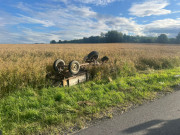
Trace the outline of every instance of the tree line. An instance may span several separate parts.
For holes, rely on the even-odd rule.
[[[101,33],[100,36],[95,36],[85,37],[81,39],[69,40],[70,41],[64,40],[65,41],[58,40],[60,41],[51,40],[50,43],[52,44],[54,44],[59,43],[57,44],[64,43],[163,43],[176,44],[180,44],[180,31],[179,34],[174,38],[167,38],[169,37],[165,34],[162,34],[157,37],[139,36],[133,36],[127,35],[117,31],[113,30],[111,31],[106,32],[108,33]]]

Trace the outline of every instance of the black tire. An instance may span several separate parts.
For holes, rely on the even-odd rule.
[[[83,61],[87,62],[88,61],[88,57],[86,55],[83,60]]]
[[[59,59],[58,59],[54,61],[53,67],[56,72],[62,72],[60,71],[64,70],[65,62],[63,60]]]
[[[93,52],[89,53],[87,57],[88,57],[88,60],[97,60],[99,56],[99,53],[96,51],[91,51]]]
[[[78,61],[73,60],[73,61],[70,62],[68,68],[71,74],[74,75],[78,74],[80,69],[80,65]]]
[[[108,61],[110,59],[106,56],[105,55],[102,59],[101,57],[101,60],[103,63]]]

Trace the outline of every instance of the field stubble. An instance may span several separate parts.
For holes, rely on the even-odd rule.
[[[105,55],[109,57],[110,61],[104,67],[98,68],[91,70],[91,75],[92,73],[95,79],[99,79],[107,77],[117,78],[115,77],[120,76],[126,76],[131,75],[139,71],[150,69],[157,69],[172,68],[180,65],[180,46],[174,45],[147,44],[146,44],[12,44],[2,44],[0,47],[0,96],[5,94],[16,90],[20,90],[26,87],[39,88],[46,87],[52,84],[46,80],[46,74],[53,71],[52,66],[53,62],[58,58],[63,59],[67,65],[71,60],[76,60],[82,63],[84,57],[90,52],[95,50],[100,53],[100,58]]]

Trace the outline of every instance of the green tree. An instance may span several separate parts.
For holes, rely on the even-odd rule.
[[[57,42],[55,40],[51,40],[50,43],[51,44],[55,44]]]
[[[176,42],[176,38],[169,38],[169,43],[171,44],[175,44]]]
[[[166,34],[160,34],[162,35],[158,36],[157,41],[159,43],[168,43],[168,38]]]
[[[118,31],[112,30],[113,31],[108,31],[105,35],[106,41],[109,43],[113,43],[122,42],[123,40],[123,35],[120,31],[120,34]]]
[[[176,41],[179,45],[180,44],[180,31],[176,37]]]
[[[58,43],[62,43],[62,41],[60,39]]]

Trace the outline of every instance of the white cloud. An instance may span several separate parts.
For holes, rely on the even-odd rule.
[[[146,1],[142,3],[137,3],[133,4],[131,8],[129,10],[130,14],[133,15],[140,17],[155,15],[159,15],[170,14],[171,12],[171,10],[164,9],[165,7],[169,5],[169,3],[165,0],[150,0]]]
[[[62,2],[66,4],[67,2],[68,4],[68,0],[53,0],[51,1],[58,2]]]
[[[58,40],[62,37],[61,36],[53,33],[54,32],[50,33],[46,33],[33,31],[32,29],[27,28],[23,28],[22,33],[23,31],[24,39],[28,40],[27,41],[27,42],[32,43],[39,43],[50,42],[48,41],[55,39],[53,40]]]
[[[112,29],[124,32],[128,34],[132,33],[136,33],[141,35],[141,26],[135,23],[132,18],[129,19],[127,18],[110,16],[98,14],[89,7],[83,6],[68,5],[65,7],[56,6],[48,5],[50,6],[45,8],[47,9],[41,11],[37,10],[30,11],[26,10],[26,14],[28,14],[31,16],[20,15],[18,18],[20,22],[19,23],[41,24],[45,27],[53,26],[57,28],[58,29],[50,32],[49,33],[49,34],[37,32],[35,30],[22,28],[18,28],[22,33],[22,35],[26,35],[27,36],[22,36],[18,34],[16,39],[19,37],[24,38],[23,42],[29,43],[40,42],[45,41],[43,42],[48,42],[54,38],[56,40],[68,40],[75,39],[92,36],[93,35],[98,35],[102,32],[107,32],[108,30],[112,30]],[[26,7],[23,8],[27,9]],[[22,40],[18,40],[21,41],[22,43]]]
[[[68,0],[70,1],[66,0],[53,0],[51,1],[58,2],[62,2],[66,4],[69,4],[73,2],[74,1],[74,2],[78,2],[86,4],[91,4],[100,5],[104,6],[102,5],[108,5],[108,4],[116,1],[120,1],[121,0]]]
[[[172,19],[168,18],[170,19],[157,20],[145,25],[144,26],[144,32],[147,34],[151,34],[152,36],[152,33],[158,34],[165,33],[172,37],[176,36],[177,34],[180,30],[180,21],[177,17],[177,19]]]
[[[168,18],[170,19],[156,20],[151,23],[146,25],[147,27],[148,25],[151,29],[153,25],[154,28],[163,28],[172,27],[176,27],[180,28],[180,20],[179,19],[175,20],[176,19],[172,19]]]
[[[26,12],[33,13],[33,9],[30,7],[31,6],[27,4],[22,2],[20,2],[16,5],[14,5],[12,6]]]
[[[102,5],[106,5],[115,1],[118,1],[116,0],[74,0],[76,1],[88,4]]]
[[[110,30],[117,30],[124,33],[131,35],[153,35],[151,34],[157,35],[161,33],[166,33],[171,36],[176,36],[180,29],[180,19],[171,19],[157,20],[147,24],[142,25],[138,24],[135,20],[137,18],[129,18],[106,15],[100,14],[92,10],[92,8],[85,6],[79,6],[71,4],[65,5],[64,7],[59,5],[48,5],[47,3],[41,4],[37,6],[32,6],[22,3],[20,4],[24,6],[22,8],[18,7],[19,9],[23,10],[25,15],[12,16],[4,13],[0,18],[0,43],[36,43],[34,42],[42,43],[46,42],[47,43],[51,40],[69,40],[98,35],[102,32],[106,32]],[[21,23],[36,24],[42,24],[34,29],[30,27],[28,28],[22,27]],[[8,27],[10,25],[15,25],[17,30],[12,32]],[[50,26],[54,26],[53,29],[49,28]]]
[[[41,24],[45,27],[48,27],[56,25],[52,22],[48,20],[43,20],[37,19],[30,17],[22,15],[21,14],[19,20],[23,21],[25,23],[37,24]]]
[[[1,16],[0,17],[0,27],[5,27],[7,25],[14,25],[19,24],[19,22],[18,18],[7,13],[2,11],[0,11]]]
[[[95,20],[91,20],[97,16],[96,12],[92,11],[91,8],[83,6],[79,7],[72,5],[68,5],[67,7],[63,7],[50,5],[45,7],[47,8],[43,10],[39,10],[35,9],[32,5],[32,10],[25,10],[29,8],[30,7],[24,7],[21,9],[25,12],[26,16],[24,15],[20,15],[16,17],[11,15],[12,16],[4,16],[3,21],[1,16],[0,21],[0,25],[7,26],[9,26],[8,22],[9,18],[17,18],[12,22],[16,23],[17,29],[18,32],[12,32],[8,30],[5,32],[8,37],[12,37],[11,40],[4,40],[7,42],[14,41],[11,43],[18,43],[18,38],[20,43],[21,42],[25,43],[44,42],[48,42],[53,39],[57,40],[61,39],[62,40],[70,40],[76,38],[81,38],[86,36],[87,37],[93,35],[99,35],[99,33],[104,31],[106,26]],[[42,27],[48,27],[53,26],[57,28],[57,30],[50,30],[47,35],[46,29],[44,32],[36,32],[36,30],[30,29],[26,30],[28,29],[21,28],[21,23],[38,24],[42,24],[39,29],[45,29]],[[1,35],[0,39],[2,38],[7,39],[7,37],[3,37],[3,35]],[[0,40],[1,43],[5,41],[1,40]],[[7,34],[8,32],[7,31],[12,34]],[[41,8],[39,5],[38,9]],[[26,4],[21,3],[24,5]]]
[[[0,28],[0,39],[1,39],[0,43],[12,44],[27,43],[49,43],[49,41],[54,39],[58,41],[61,37],[61,36],[57,34],[52,32],[53,33],[48,33],[33,31],[32,29],[26,28],[21,28],[21,32],[10,31]]]
[[[177,3],[177,5],[180,5],[180,3]]]
[[[142,26],[138,24],[134,21],[133,20],[132,18],[128,18],[130,19],[123,17],[114,17],[113,16],[106,18],[102,19],[105,25],[106,24],[108,26],[109,30],[117,30],[127,34],[132,34],[143,35],[142,30]]]
[[[94,35],[98,35],[102,32],[106,32],[109,30],[113,30],[111,29],[117,30],[128,33],[135,33],[141,35],[143,34],[141,28],[142,30],[141,26],[135,23],[132,18],[128,19],[129,18],[118,17],[103,15],[99,14],[95,12],[89,7],[83,6],[79,7],[74,5],[70,5],[65,8],[63,7],[53,8],[53,10],[49,9],[48,11],[44,12],[39,12],[35,14],[36,16],[34,17],[44,20],[44,19],[49,20],[50,20],[54,23],[56,27],[61,28],[63,28],[63,32],[62,30],[57,33],[58,34],[62,35],[61,40],[67,39],[65,40],[67,40],[79,38],[86,37]]]
[[[174,11],[171,13],[180,13],[180,11]]]
[[[72,5],[68,7],[68,10],[74,12],[73,14],[77,14],[78,16],[87,17],[94,17],[98,14],[96,12],[92,11],[90,7],[82,7],[72,6]]]

